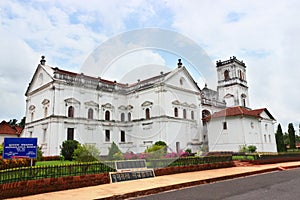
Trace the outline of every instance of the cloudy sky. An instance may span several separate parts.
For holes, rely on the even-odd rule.
[[[21,119],[25,113],[25,98],[24,94],[42,54],[45,55],[48,65],[77,72],[81,70],[83,64],[92,51],[100,45],[114,36],[133,30],[151,27],[164,29],[176,32],[185,36],[196,42],[207,54],[214,64],[217,59],[226,60],[231,56],[235,56],[246,63],[248,79],[250,102],[252,108],[267,107],[277,120],[283,126],[283,130],[287,132],[287,124],[292,122],[297,130],[300,120],[300,65],[298,61],[300,50],[300,2],[296,0],[279,1],[269,0],[260,1],[202,0],[162,0],[144,1],[138,0],[116,1],[112,0],[108,1],[89,0],[88,2],[76,0],[55,0],[49,1],[35,0],[17,1],[12,0],[8,1],[0,1],[0,89],[1,93],[0,104],[0,120]],[[123,56],[124,62],[116,61],[122,69],[127,67],[119,63],[129,63],[136,65],[156,64],[176,67],[176,60],[170,61],[173,55],[167,56],[165,52],[154,51],[150,49]],[[151,63],[146,62],[151,59]]]

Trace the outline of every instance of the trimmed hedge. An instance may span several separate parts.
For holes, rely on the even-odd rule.
[[[29,167],[31,164],[31,159],[27,158],[8,159],[2,159],[1,155],[0,157],[0,170],[8,169],[13,168],[25,167]],[[33,160],[33,165],[35,164],[36,160]]]
[[[41,161],[56,161],[61,160],[61,157],[59,156],[43,156],[41,159]]]

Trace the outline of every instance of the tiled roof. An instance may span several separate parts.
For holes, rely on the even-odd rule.
[[[12,126],[8,123],[6,121],[2,121],[0,124],[0,136],[1,134],[10,135],[20,135],[23,129],[24,128],[22,128],[18,126]]]
[[[253,110],[244,107],[238,106],[234,107],[227,108],[218,112],[214,113],[211,115],[204,118],[203,120],[209,120],[212,118],[226,117],[233,116],[250,116],[258,118],[262,118],[260,114],[264,111],[266,112],[266,114],[271,118],[269,119],[275,120],[275,119],[269,112],[266,108],[257,109]]]

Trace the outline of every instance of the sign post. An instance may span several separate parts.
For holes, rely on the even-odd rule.
[[[37,157],[37,138],[4,138],[3,158],[3,159],[22,158],[30,158],[31,160],[31,167],[32,165],[32,159],[38,158]]]

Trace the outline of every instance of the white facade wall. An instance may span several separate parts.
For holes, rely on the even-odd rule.
[[[242,146],[247,145],[245,146],[253,145],[257,147],[257,152],[277,152],[276,145],[275,135],[274,130],[274,125],[272,120],[261,120],[257,118],[253,117],[231,116],[233,117],[220,118],[212,119],[208,124],[208,138],[209,143],[210,151],[231,151],[238,152]],[[223,128],[223,124],[225,121],[227,124],[227,128],[225,131]],[[265,127],[268,126],[267,130]]]
[[[166,83],[161,82],[153,87],[134,92],[127,95],[123,95],[116,92],[109,92],[66,84],[63,80],[46,79],[47,75],[43,70],[43,67],[39,67],[32,81],[33,86],[30,91],[27,100],[26,125],[23,137],[38,137],[38,146],[42,146],[45,155],[60,155],[60,146],[67,138],[68,127],[74,129],[74,139],[82,143],[94,144],[101,152],[101,154],[106,155],[110,146],[113,141],[117,144],[123,152],[132,151],[137,153],[142,152],[149,146],[160,140],[165,141],[173,151],[191,148],[196,151],[200,148],[199,144],[201,139],[200,132],[201,128],[199,90],[189,83],[188,77],[183,72],[180,76],[174,75]],[[43,82],[39,87],[34,86],[36,82],[34,79],[42,73],[47,82]],[[74,118],[68,117],[68,107],[74,106]],[[93,109],[93,119],[88,119],[88,109]],[[110,130],[110,140],[106,142],[105,135],[106,130]],[[48,111],[46,117],[44,110],[44,103],[47,98]],[[105,120],[105,113],[108,109],[110,113],[110,121]],[[150,109],[150,119],[146,119],[145,109]],[[121,142],[121,131],[125,131],[125,142]],[[178,117],[174,117],[174,107],[178,107]],[[125,121],[121,122],[121,113],[125,113]],[[186,119],[183,119],[183,110],[186,110]],[[128,113],[131,113],[131,121],[128,121]],[[34,112],[34,116],[31,120],[31,112]],[[47,88],[42,86],[47,84]]]

